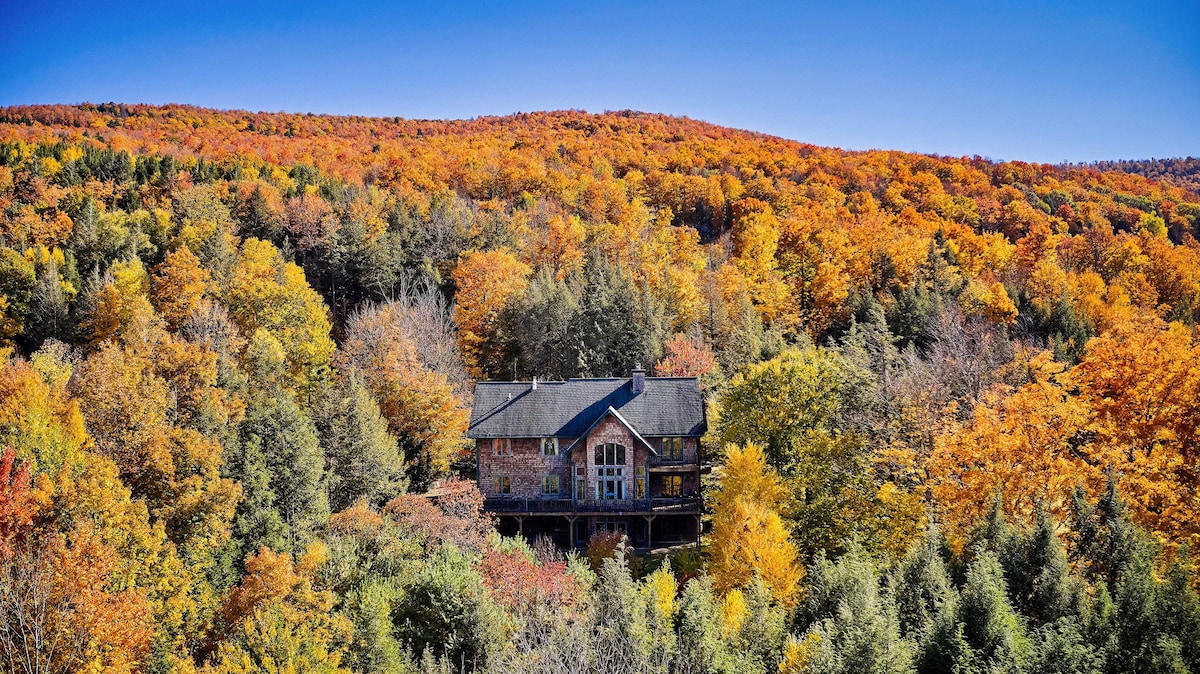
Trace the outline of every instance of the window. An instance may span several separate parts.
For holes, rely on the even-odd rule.
[[[624,521],[619,519],[599,518],[593,521],[593,531],[598,533],[603,532],[613,532],[624,531],[625,527]]]
[[[559,476],[555,475],[548,475],[543,477],[542,482],[542,493],[548,495],[555,495],[559,494]]]
[[[542,455],[547,457],[558,456],[558,439],[555,437],[549,437],[547,438],[543,438],[541,443]]]
[[[635,498],[640,499],[645,499],[646,494],[645,466],[636,466],[635,471],[636,479]]]
[[[575,495],[576,499],[581,499],[581,500],[586,498],[586,480],[582,478],[576,480],[576,488]]]
[[[595,465],[623,465],[626,463],[625,458],[625,446],[613,443],[604,443],[606,444],[597,445],[594,450]]]
[[[662,459],[667,460],[678,461],[683,459],[683,438],[679,437],[664,437],[661,442],[661,450],[660,454]]]
[[[682,497],[682,476],[675,475],[673,476],[663,476],[662,493],[663,497],[674,498]]]
[[[624,467],[601,467],[597,469],[596,500],[625,500]]]
[[[496,476],[494,479],[494,494],[511,494],[511,481],[509,476]]]
[[[496,438],[492,440],[493,456],[505,457],[512,456],[512,448],[511,439],[505,438]]]

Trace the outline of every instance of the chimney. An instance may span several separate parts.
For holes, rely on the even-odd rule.
[[[640,393],[644,391],[645,383],[645,371],[639,363],[633,370],[632,373],[631,387],[634,394]]]
[[[537,390],[538,384],[536,376],[535,375],[532,379],[531,386],[531,390]]]

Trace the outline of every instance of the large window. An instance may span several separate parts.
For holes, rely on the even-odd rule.
[[[596,500],[622,500],[626,499],[625,490],[625,472],[626,448],[620,444],[610,443],[595,446],[594,455],[596,467]]]
[[[542,480],[542,493],[548,495],[559,495],[559,476],[555,475],[545,475]]]
[[[494,494],[503,495],[511,494],[511,481],[509,476],[496,476],[494,479]]]
[[[597,533],[606,532],[613,532],[624,531],[625,527],[625,522],[620,519],[614,519],[606,518],[602,519],[598,518],[593,521],[593,531]]]
[[[492,440],[493,456],[505,457],[512,456],[512,448],[511,439],[505,438],[496,438]]]
[[[557,456],[559,447],[558,444],[558,438],[554,437],[549,437],[547,438],[542,438],[541,446],[542,450],[542,455],[548,457]]]
[[[662,459],[667,460],[678,461],[683,459],[683,438],[679,437],[667,437],[662,438],[660,455]]]
[[[612,443],[604,443],[606,444],[597,445],[594,450],[594,462],[597,466],[604,465],[625,465],[626,453],[626,449],[623,445]]]
[[[624,467],[601,467],[597,469],[596,500],[625,500]]]
[[[682,476],[674,475],[663,476],[662,489],[662,496],[668,498],[675,498],[682,497]]]

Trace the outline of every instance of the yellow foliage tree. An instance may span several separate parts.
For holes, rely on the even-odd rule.
[[[469,411],[444,372],[433,371],[423,362],[416,343],[404,331],[396,313],[404,311],[403,305],[391,304],[363,312],[353,318],[337,361],[339,369],[360,371],[369,390],[376,397],[381,412],[405,453],[412,460],[409,475],[416,487],[422,487],[435,477],[445,474],[458,453],[465,447],[462,437],[469,420]]]
[[[454,319],[459,328],[459,344],[465,365],[472,377],[483,378],[485,365],[500,363],[502,347],[495,338],[502,311],[526,289],[531,269],[507,249],[485,251],[470,251],[462,254],[452,275],[457,287]]]
[[[1072,371],[1070,380],[1080,391],[1080,399],[1089,411],[1088,432],[1095,439],[1081,451],[1094,464],[1111,466],[1121,474],[1121,491],[1130,503],[1135,521],[1169,541],[1200,544],[1200,479],[1195,468],[1200,462],[1200,348],[1192,330],[1178,323],[1166,324],[1154,318],[1128,322],[1089,342],[1086,355]]]
[[[953,427],[938,437],[927,465],[933,495],[948,530],[958,533],[986,516],[995,498],[1002,498],[1005,512],[1026,517],[1032,516],[1039,501],[1044,500],[1053,512],[1064,516],[1072,488],[1081,481],[1098,488],[1104,479],[1099,470],[1074,458],[1072,452],[1077,433],[1087,423],[1087,408],[1071,392],[1063,380],[1063,366],[1052,361],[1049,353],[1043,352],[1031,363],[1035,380],[1015,390],[1001,386],[988,391],[968,422]]]
[[[729,445],[721,484],[713,499],[714,504],[713,527],[709,542],[710,572],[719,591],[725,592],[738,588],[749,587],[756,575],[769,587],[775,599],[786,605],[794,604],[802,571],[795,546],[789,539],[789,532],[779,512],[788,497],[788,491],[780,478],[768,467],[762,447],[752,442],[742,446]]]
[[[764,319],[769,322],[781,318],[787,297],[787,287],[782,281],[776,269],[776,252],[779,245],[780,231],[779,222],[769,205],[755,199],[744,199],[734,203],[733,252],[735,265],[745,277],[752,297]]]
[[[231,274],[228,295],[229,308],[234,319],[245,335],[252,335],[259,327],[268,330],[283,346],[287,355],[287,369],[294,385],[302,389],[329,369],[335,347],[330,335],[331,325],[327,308],[319,294],[309,286],[302,269],[293,263],[285,262],[278,250],[271,243],[250,238],[243,244],[241,255]]]
[[[152,289],[152,299],[159,312],[172,328],[177,329],[190,314],[198,308],[202,299],[215,289],[209,272],[200,265],[200,261],[187,247],[183,246],[167,255],[163,262],[155,268]]]

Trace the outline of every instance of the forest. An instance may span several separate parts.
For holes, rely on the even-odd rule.
[[[656,113],[563,111],[449,121],[221,111],[186,106],[88,105],[0,108],[0,661],[5,672],[415,672],[781,672],[1190,672],[1200,674],[1200,577],[1190,553],[1200,542],[1200,198],[1186,160],[1061,166],[820,147]],[[467,424],[475,380],[624,376],[638,363],[660,376],[698,376],[708,403],[706,530],[701,548],[634,556],[618,534],[595,536],[583,554],[497,534],[476,485]]]

